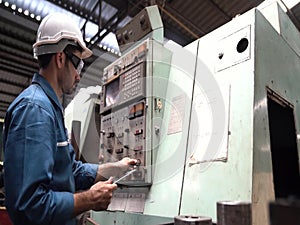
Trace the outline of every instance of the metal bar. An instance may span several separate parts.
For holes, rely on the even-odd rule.
[[[8,35],[3,33],[1,33],[0,38],[0,43],[6,45],[11,46],[16,48],[27,52],[30,53],[32,52],[32,45],[28,43],[24,42],[24,40],[19,40],[10,36],[8,33]],[[12,44],[13,42],[13,46]]]
[[[19,88],[23,88],[23,89],[29,86],[31,82],[29,81],[31,80],[27,79],[26,83],[20,83],[13,81],[5,79],[4,79],[0,77],[0,83],[2,83],[15,86]]]
[[[120,10],[116,13],[107,21],[102,30],[106,29],[106,32],[100,36],[99,36],[101,32],[98,31],[96,35],[95,34],[91,40],[89,47],[92,48],[100,42],[108,33],[113,31],[117,26],[126,16],[128,14],[136,9],[140,4],[140,3],[137,4],[133,5],[133,8],[132,6],[128,12],[128,10],[127,8],[123,8],[123,9],[120,13]],[[117,17],[117,19],[114,23],[114,21]],[[92,42],[93,40],[93,44]]]
[[[30,68],[32,67],[25,66],[17,62],[8,60],[1,58],[0,59],[0,63],[4,65],[13,66],[13,67],[22,71],[26,71],[32,73],[36,72],[36,69],[34,68]]]
[[[3,94],[10,96],[16,97],[20,94],[18,93],[19,94],[12,93],[2,90],[0,90],[0,93]]]
[[[127,5],[128,1],[120,0],[105,0],[105,2],[119,10],[119,11],[127,7]]]
[[[99,36],[103,29],[102,30],[98,30],[98,31],[91,39],[89,45],[89,46],[91,49],[93,45],[94,47],[98,42],[99,44],[99,40],[95,41],[93,40],[96,40]],[[114,14],[106,23],[103,28],[110,27],[110,25],[115,19],[118,15],[118,12]],[[92,44],[90,43],[95,42]]]
[[[217,11],[227,20],[228,20],[228,21],[232,19],[224,10],[220,8],[218,4],[216,4],[216,2],[212,0],[207,0],[208,3]]]
[[[2,34],[6,34],[7,36],[11,38],[13,37],[23,42],[25,41],[30,43],[34,41],[35,33],[33,32],[28,31],[26,27],[21,27],[16,23],[13,22],[15,21],[11,21],[8,19],[4,19],[0,21],[0,29]],[[18,29],[15,29],[16,26],[18,26]],[[31,43],[29,46],[31,47]],[[16,18],[15,19],[16,21]]]
[[[174,21],[178,24],[185,30],[195,38],[198,39],[199,37],[198,35],[191,30],[180,21],[174,16],[166,10],[160,6],[158,6],[160,9],[162,11]]]
[[[25,59],[17,56],[13,54],[5,53],[0,51],[0,58],[9,60],[10,61],[16,62],[20,62],[21,65],[33,67],[35,72],[36,69],[38,69],[38,67],[37,63],[32,60]],[[34,70],[30,70],[28,71],[32,71]]]
[[[83,7],[81,6],[82,2],[82,1],[74,1],[74,4],[72,4],[72,8],[70,10],[70,7],[64,7],[67,11],[71,12],[82,18],[86,18],[85,19],[89,18],[90,14],[90,10],[88,9],[78,10]],[[60,3],[54,0],[46,0],[60,7],[63,7]],[[97,24],[97,21],[95,19],[91,19],[89,20],[96,24]],[[77,3],[79,2],[79,4]],[[80,13],[81,12],[83,13]]]
[[[96,2],[89,14],[85,21],[85,22],[82,27],[81,29],[83,33],[83,37],[85,41],[86,37],[86,33],[85,31],[87,23],[90,21],[91,14],[92,16],[97,7],[99,3],[100,2]]]
[[[126,174],[116,180],[112,182],[115,184],[116,184],[122,180],[136,171],[136,169],[132,169],[134,170],[129,171],[126,173],[124,173]]]
[[[0,96],[1,102],[11,104],[11,102],[16,98],[14,96],[8,95],[4,93],[3,94],[0,90]]]
[[[6,6],[5,9],[0,8],[0,17],[7,19],[14,22],[20,26],[23,27],[28,28],[26,29],[31,30],[35,33],[38,28],[39,24],[34,20],[30,20],[29,18],[31,17],[26,18],[26,19],[21,16],[17,17],[19,18],[17,20],[15,16],[10,10],[8,10]]]
[[[2,102],[2,100],[0,100],[0,106],[3,107],[8,107],[9,105],[10,104],[6,102]]]
[[[196,30],[203,35],[207,33],[208,32],[206,32],[200,28],[196,26],[196,25],[186,18],[180,14],[177,10],[170,6],[164,6],[166,7],[160,6],[159,7],[163,8],[168,11],[170,12],[170,14],[174,15],[175,18],[179,18],[182,22],[183,21],[190,26],[195,30]]]
[[[15,55],[16,56],[18,56],[24,59],[32,60],[34,63],[35,61],[32,54],[33,53],[28,53],[15,48],[11,46],[4,45],[0,45],[0,49],[3,53],[4,52]]]
[[[1,107],[0,105],[0,112],[5,112],[6,114],[6,112],[8,108],[9,107]]]
[[[100,0],[99,1],[99,16],[98,21],[99,19],[98,24],[99,29],[103,28],[102,27],[102,4],[103,6],[102,2],[104,1]]]
[[[32,77],[34,75],[30,72],[26,72],[26,70],[24,73],[24,70],[16,68],[10,65],[7,65],[0,63],[0,69],[2,69],[6,71],[13,72],[11,73],[16,73],[20,75],[24,75],[28,77]]]
[[[284,1],[281,1],[281,2],[285,7],[287,11],[287,14],[291,19],[294,23],[297,28],[299,29],[300,25],[300,21],[299,21],[298,17],[296,17],[292,9],[288,8]]]

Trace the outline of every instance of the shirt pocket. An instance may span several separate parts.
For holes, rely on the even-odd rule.
[[[72,170],[72,161],[71,157],[69,153],[69,144],[66,140],[61,142],[57,142],[57,151],[55,159],[55,164],[53,170],[53,188],[56,190],[65,191],[69,191],[73,192],[74,190],[74,180]]]
[[[69,151],[69,142],[67,141],[59,141],[61,142],[57,142],[57,150],[55,160],[55,167],[57,171],[55,172],[71,172],[72,168],[72,160]]]

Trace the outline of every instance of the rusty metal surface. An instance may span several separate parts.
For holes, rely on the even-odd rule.
[[[180,216],[176,216],[175,219],[175,225],[212,225],[212,219],[210,217],[196,216],[186,215],[182,215]]]
[[[220,225],[251,225],[252,223],[251,203],[247,202],[231,201],[225,201],[223,202],[217,202],[217,224]]]

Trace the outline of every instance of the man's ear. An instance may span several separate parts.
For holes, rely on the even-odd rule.
[[[64,67],[66,59],[66,55],[62,52],[59,52],[55,54],[55,62],[58,68],[60,69]]]

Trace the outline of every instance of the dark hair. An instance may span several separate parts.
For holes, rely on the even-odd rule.
[[[82,52],[82,48],[78,46],[71,45],[67,45],[65,49],[63,50],[66,50],[72,53],[76,51],[78,51]]]
[[[50,53],[50,54],[39,55],[38,58],[38,64],[40,69],[46,69],[48,66],[51,60],[53,55],[54,55],[54,53]]]

